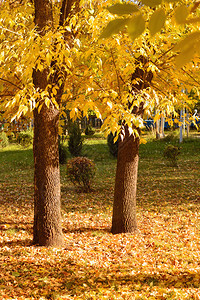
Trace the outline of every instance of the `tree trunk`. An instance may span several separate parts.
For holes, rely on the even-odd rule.
[[[33,242],[35,244],[46,246],[63,246],[63,238],[61,224],[60,199],[60,176],[59,165],[58,142],[58,127],[59,113],[53,106],[48,109],[45,104],[39,114],[37,109],[34,110],[34,188],[34,219]]]
[[[117,166],[115,184],[114,200],[113,209],[112,226],[111,230],[112,234],[125,233],[137,232],[136,210],[136,200],[137,178],[138,169],[139,153],[139,137],[130,135],[127,124],[124,127],[124,139],[119,141],[118,150]],[[132,93],[131,91],[133,97],[132,101],[134,101],[134,97],[142,90],[150,86],[153,77],[153,73],[147,69],[147,65],[148,59],[141,55],[137,60],[138,61],[138,65],[132,75]],[[132,113],[137,116],[143,117],[144,109],[144,103],[140,102],[139,106],[134,106],[132,109]],[[135,127],[133,123],[133,128],[137,130],[140,135],[140,129]],[[132,107],[131,96],[129,102],[129,107]],[[140,65],[143,64],[143,67]]]
[[[113,210],[112,225],[111,232],[114,234],[129,232],[134,232],[137,230],[136,213],[136,199],[137,177],[138,168],[139,152],[139,138],[129,134],[128,128],[125,126],[125,139],[119,141],[118,151],[117,166],[115,184],[115,188]]]
[[[59,112],[52,103],[49,108],[44,104],[39,114],[38,109],[34,109],[34,143],[33,147],[34,159],[34,216],[33,239],[33,243],[43,246],[54,246],[52,247],[62,246],[64,242],[61,226],[60,197],[60,178],[59,165],[58,142],[58,132]],[[53,21],[52,12],[52,1],[48,0],[34,0],[35,10],[35,23],[40,33],[42,36],[47,25],[51,26]],[[36,88],[39,88],[40,91],[45,90],[48,84],[48,70],[38,71],[40,70],[33,70],[33,82]]]

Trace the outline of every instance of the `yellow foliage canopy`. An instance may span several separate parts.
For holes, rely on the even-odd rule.
[[[187,97],[181,92],[195,85],[198,91],[199,85],[198,56],[190,63],[189,67],[181,67],[183,62],[189,62],[198,51],[200,40],[199,31],[194,32],[196,24],[188,25],[188,20],[192,20],[194,13],[198,10],[198,6],[186,15],[186,6],[165,2],[160,6],[161,1],[153,1],[153,8],[145,6],[139,8],[134,4],[121,4],[117,3],[111,6],[109,0],[101,4],[97,1],[82,1],[82,10],[76,15],[71,18],[66,27],[59,27],[55,17],[55,28],[48,28],[43,36],[38,35],[33,24],[33,7],[27,3],[22,7],[11,8],[8,3],[2,3],[0,7],[1,14],[0,25],[0,108],[6,118],[18,118],[25,113],[31,115],[32,111],[36,106],[40,110],[44,104],[48,107],[53,104],[60,110],[61,114],[67,109],[71,110],[70,117],[77,118],[83,113],[87,117],[89,109],[94,110],[99,118],[104,119],[103,129],[106,133],[120,131],[120,121],[124,119],[130,128],[134,125],[138,127],[143,127],[143,120],[141,115],[134,115],[132,111],[134,106],[139,106],[143,102],[144,110],[144,116],[152,116],[155,109],[168,115],[175,112],[176,108],[183,106],[190,107]],[[131,76],[138,67],[147,73],[153,72],[153,80],[151,86],[136,93],[132,93],[132,85]],[[49,80],[45,90],[35,90],[32,79],[33,69],[47,72]],[[64,83],[64,91],[61,104],[58,105],[58,90]],[[168,19],[165,17],[175,12],[175,18],[180,25],[174,23],[173,18]],[[152,6],[152,1],[141,1],[146,5]],[[52,84],[53,76],[57,76],[57,84]],[[134,83],[143,82],[144,78],[137,78]],[[140,62],[140,56],[147,58],[145,63]],[[184,21],[179,13],[184,10]],[[186,37],[186,26],[191,33]],[[103,32],[103,24],[108,24]],[[119,18],[115,19],[113,14],[117,14]],[[100,35],[104,38],[111,37],[107,39],[99,39]],[[180,35],[184,39],[179,43]],[[131,37],[134,41],[130,40],[129,33]],[[108,10],[104,8],[110,6]]]

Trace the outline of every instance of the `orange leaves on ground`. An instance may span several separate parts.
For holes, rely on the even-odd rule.
[[[0,172],[5,175],[0,180],[0,299],[15,299],[19,300],[32,299],[128,299],[200,299],[200,254],[199,195],[197,188],[199,184],[199,171],[197,167],[199,153],[192,149],[199,149],[199,143],[189,142],[182,144],[182,153],[180,158],[181,168],[174,170],[164,165],[160,155],[165,144],[157,141],[152,148],[152,142],[141,146],[138,186],[137,214],[138,222],[138,231],[136,235],[129,234],[111,235],[110,230],[111,224],[114,176],[116,162],[107,155],[105,140],[92,139],[92,145],[88,138],[84,150],[89,158],[95,158],[98,175],[92,192],[86,194],[78,192],[65,178],[66,171],[65,166],[61,166],[63,231],[65,240],[64,249],[50,249],[42,247],[32,247],[31,242],[32,238],[33,210],[32,170],[27,161],[29,150],[17,151],[17,157],[15,151],[1,152]]]
[[[13,298],[24,299],[69,299],[140,299],[141,295],[146,299],[194,299],[198,299],[198,289],[200,285],[199,264],[200,238],[198,228],[198,213],[184,208],[180,213],[173,209],[162,212],[138,209],[138,223],[139,231],[137,235],[125,234],[112,236],[109,231],[111,220],[111,207],[107,211],[103,209],[97,213],[93,204],[89,205],[86,195],[81,194],[79,199],[81,203],[85,203],[86,212],[77,211],[64,213],[63,218],[63,224],[65,239],[65,248],[59,250],[33,247],[30,245],[31,239],[30,217],[20,216],[20,211],[16,211],[12,216],[15,222],[11,223],[5,221],[5,216],[6,207],[4,207],[4,221],[1,226],[1,271],[0,278],[2,299],[9,299]]]

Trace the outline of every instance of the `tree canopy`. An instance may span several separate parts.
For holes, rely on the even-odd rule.
[[[14,5],[8,1],[1,2],[0,37],[1,41],[0,50],[0,105],[5,117],[12,120],[26,114],[31,115],[34,108],[37,107],[39,112],[44,104],[48,107],[52,104],[60,110],[60,114],[65,116],[65,108],[70,109],[70,116],[76,119],[82,112],[86,117],[89,109],[94,110],[99,118],[104,119],[103,129],[106,133],[120,131],[120,120],[125,120],[131,130],[133,122],[137,127],[143,127],[143,121],[141,116],[132,115],[132,107],[142,102],[145,102],[145,116],[151,116],[156,107],[167,115],[176,114],[177,109],[183,105],[190,108],[192,103],[184,92],[194,86],[197,93],[199,88],[199,72],[198,68],[199,58],[199,40],[200,34],[198,29],[199,13],[199,2],[185,1],[181,4],[176,1],[143,1],[133,3],[129,2],[125,3],[108,1],[104,2],[96,1],[81,1],[80,11],[75,15],[71,16],[63,26],[60,25],[59,14],[61,3],[57,1],[52,1],[53,13],[53,25],[49,26],[42,35],[37,32],[34,23],[33,7],[31,2],[21,2]],[[131,75],[138,66],[153,73],[153,80],[151,86],[138,93],[132,93]],[[32,75],[33,70],[41,70],[48,69],[49,83],[44,90],[36,89],[33,84]],[[57,102],[57,93],[61,84],[63,84],[63,78],[65,84],[62,99],[63,105]],[[57,83],[52,86],[51,80],[55,75],[56,69]],[[148,58],[144,63],[140,60],[141,56]],[[41,98],[40,101],[36,101],[39,94]],[[144,78],[137,78],[142,82]],[[160,112],[155,118],[159,117]]]

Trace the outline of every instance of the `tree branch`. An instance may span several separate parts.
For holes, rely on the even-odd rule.
[[[75,4],[75,13],[77,13],[79,9],[80,0],[63,0],[60,12],[60,17],[59,24],[60,26],[64,26],[65,23],[67,19],[70,15],[72,13],[72,9]]]
[[[23,36],[17,32],[10,30],[4,27],[0,26],[0,29],[4,30],[19,36]]]
[[[3,97],[14,97],[14,94],[0,94],[0,98]]]
[[[14,86],[20,90],[22,90],[22,88],[13,83],[8,80],[4,79],[0,77],[0,80],[5,82],[9,83],[9,84]]]
[[[195,79],[190,73],[185,70],[183,69],[185,68],[181,68],[181,70],[185,73],[193,80],[195,81],[193,82],[196,82],[199,86],[200,84],[200,82]]]

